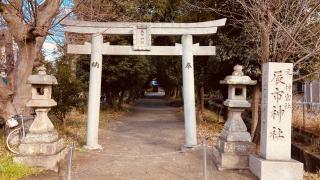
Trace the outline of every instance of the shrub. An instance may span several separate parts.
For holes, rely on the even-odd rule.
[[[85,105],[85,99],[82,95],[83,89],[83,83],[75,77],[71,69],[71,63],[70,56],[64,56],[53,65],[52,66],[52,74],[57,78],[58,84],[53,87],[52,95],[54,100],[57,101],[57,106],[52,108],[51,113],[55,115],[59,119],[64,122],[66,115],[74,109],[82,107]]]

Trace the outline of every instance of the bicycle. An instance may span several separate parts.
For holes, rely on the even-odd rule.
[[[6,142],[5,142],[8,149],[10,151],[15,154],[19,154],[18,149],[22,139],[23,138],[25,137],[27,132],[28,132],[28,127],[26,126],[26,122],[33,120],[34,120],[35,116],[33,115],[27,116],[23,116],[19,114],[17,115],[15,115],[7,120],[5,124],[5,127],[7,127],[12,130],[10,131],[5,139]]]

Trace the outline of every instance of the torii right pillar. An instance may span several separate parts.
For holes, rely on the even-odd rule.
[[[185,133],[186,142],[185,147],[191,148],[197,145],[196,124],[195,105],[195,101],[194,78],[194,70],[193,65],[194,67],[193,58],[193,42],[192,35],[183,35],[182,38],[182,46],[183,50],[182,59],[183,83],[183,91],[184,111]]]

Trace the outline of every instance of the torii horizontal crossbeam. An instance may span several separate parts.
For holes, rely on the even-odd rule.
[[[61,23],[66,27],[66,32],[93,34],[97,33],[106,34],[128,35],[133,34],[134,27],[141,26],[146,26],[150,28],[150,33],[153,35],[185,35],[183,34],[198,35],[213,34],[217,32],[217,27],[224,26],[226,22],[226,18],[212,21],[193,23],[157,23],[135,22],[97,22],[83,21],[69,20],[65,20]]]
[[[105,55],[147,55],[168,56],[182,56],[182,46],[181,44],[177,44],[174,46],[151,46],[151,47],[150,51],[135,51],[132,46],[115,45],[111,45],[108,43],[104,43],[102,46],[102,54]],[[198,43],[193,45],[192,49],[193,51],[193,55],[198,56],[208,56],[215,55],[216,53],[216,47],[214,46],[201,46],[200,47]],[[71,54],[91,54],[91,43],[86,43],[83,45],[76,45],[68,44],[67,52]]]

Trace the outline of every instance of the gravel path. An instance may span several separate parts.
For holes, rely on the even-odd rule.
[[[177,116],[178,109],[173,107],[167,106],[167,101],[159,97],[148,97],[143,99],[134,107],[132,111],[117,121],[112,122],[108,127],[100,127],[99,137],[99,141],[103,147],[102,151],[87,152],[75,151],[72,171],[72,179],[91,180],[199,180],[203,180],[203,159],[201,147],[190,150],[184,153],[179,152],[181,146],[184,142],[184,126],[183,119]],[[234,180],[255,179],[253,175],[248,171],[217,171],[212,159],[212,149],[208,148],[208,179],[213,180]],[[33,180],[52,179],[52,180],[65,179],[66,171],[65,162],[60,173],[48,172],[29,178]]]

